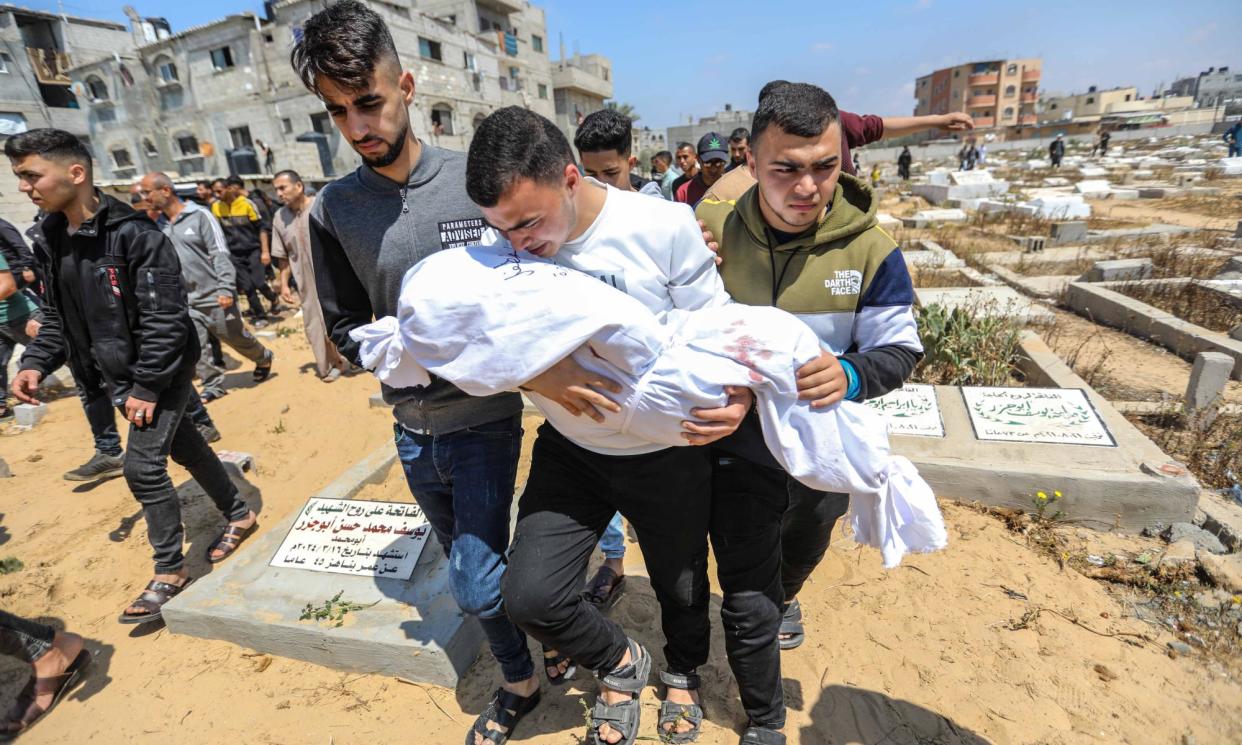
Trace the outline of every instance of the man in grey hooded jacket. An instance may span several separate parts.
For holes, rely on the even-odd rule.
[[[162,228],[177,250],[182,269],[182,279],[188,295],[189,314],[199,337],[200,347],[206,349],[211,335],[256,364],[254,375],[256,381],[263,381],[269,376],[274,355],[246,329],[237,307],[235,292],[235,272],[222,229],[210,211],[192,202],[185,202],[178,197],[170,179],[164,173],[154,172],[146,175],[140,182],[140,194],[168,219]],[[213,364],[210,355],[203,355],[198,362],[197,373],[202,380],[204,404],[226,394],[223,386],[225,368]]]

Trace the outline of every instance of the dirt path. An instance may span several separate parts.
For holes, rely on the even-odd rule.
[[[884,572],[875,553],[839,539],[801,597],[810,629],[806,645],[784,656],[790,742],[1077,743],[1179,743],[1189,733],[1199,745],[1229,742],[1242,725],[1242,685],[1196,657],[1168,658],[1158,631],[1135,619],[1104,587],[1035,554],[995,520],[964,507],[948,507],[952,547],[939,554],[913,557],[900,569]],[[334,745],[407,743],[456,745],[499,681],[486,652],[456,691],[373,675],[344,674],[301,662],[260,656],[226,643],[173,636],[162,630],[142,636],[113,619],[147,579],[149,549],[137,507],[120,480],[77,493],[59,475],[85,458],[90,438],[77,401],[71,397],[52,402],[50,416],[34,431],[0,437],[0,449],[18,477],[0,482],[0,556],[18,556],[27,569],[0,578],[0,597],[6,610],[68,626],[88,636],[97,664],[86,685],[22,740],[27,745],[78,743],[201,744],[226,742]],[[325,385],[296,370],[310,355],[299,337],[275,340],[276,376],[260,387],[236,391],[210,407],[226,439],[219,446],[255,453],[259,471],[250,479],[262,496],[265,525],[271,525],[349,465],[391,437],[390,414],[366,406],[375,384],[365,376]],[[565,745],[581,741],[584,703],[593,699],[593,682],[584,672],[567,691],[545,690],[545,703],[520,729],[518,742]],[[744,719],[726,664],[715,595],[713,653],[705,674],[708,723],[702,743],[733,745]],[[613,614],[654,650],[660,647],[657,606],[642,575],[641,555],[630,550],[630,591]],[[1010,630],[1025,613],[1037,608],[1057,610],[1103,633],[1123,631],[1152,635],[1154,643],[1135,646],[1093,633],[1047,612],[1022,630]],[[190,496],[191,547],[197,557],[215,528],[201,497]],[[651,686],[643,693],[643,734],[653,738],[657,701]]]

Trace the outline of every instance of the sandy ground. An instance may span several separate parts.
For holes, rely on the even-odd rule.
[[[1169,658],[1163,646],[1170,637],[1135,619],[1105,587],[1034,553],[996,520],[966,507],[945,506],[953,544],[941,554],[914,557],[898,570],[882,571],[877,553],[840,539],[801,596],[809,627],[808,643],[783,657],[791,743],[1182,743],[1185,734],[1200,744],[1233,742],[1242,724],[1242,688],[1235,678],[1197,657]],[[88,430],[75,397],[52,401],[50,416],[34,431],[0,436],[0,450],[17,475],[0,483],[0,556],[17,556],[27,568],[0,578],[0,603],[8,610],[70,628],[87,636],[96,664],[85,685],[21,740],[25,743],[457,743],[499,680],[486,652],[456,691],[371,675],[346,674],[300,662],[258,655],[232,645],[119,626],[114,617],[148,579],[149,555],[141,513],[120,480],[78,489],[59,477],[89,454]],[[247,495],[262,502],[261,524],[270,525],[391,435],[389,414],[366,406],[375,384],[366,376],[324,385],[298,368],[310,359],[304,340],[299,337],[270,340],[278,355],[273,378],[259,387],[245,387],[246,368],[232,374],[238,389],[210,407],[225,438],[218,447],[253,452],[259,461]],[[518,742],[571,744],[582,741],[583,706],[594,696],[592,679],[582,672],[568,691],[545,690],[545,703],[518,729]],[[706,743],[734,743],[745,720],[727,669],[717,619],[710,664],[705,668]],[[630,588],[613,615],[653,650],[660,648],[656,607],[636,549],[629,553]],[[184,487],[193,573],[208,571],[200,556],[220,525],[193,484]],[[655,688],[643,693],[643,735],[654,740]],[[1010,630],[1025,613],[1040,607],[1079,619],[1090,631],[1047,611],[1024,629]],[[1128,644],[1114,632],[1146,634],[1154,641]],[[174,481],[183,485],[187,475],[174,468]]]

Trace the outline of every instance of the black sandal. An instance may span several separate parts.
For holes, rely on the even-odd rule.
[[[503,688],[497,689],[491,701],[475,722],[465,739],[465,745],[474,745],[476,733],[482,736],[484,743],[491,743],[495,745],[503,745],[513,734],[516,726],[526,714],[530,712],[540,701],[541,694],[538,689],[530,697],[522,697]],[[506,729],[506,732],[486,727],[489,720]]]
[[[142,608],[144,612],[137,614],[131,614],[125,611],[118,617],[118,621],[123,624],[141,624],[162,619],[162,607],[170,600],[179,594],[192,583],[193,579],[187,579],[184,584],[179,586],[153,580],[149,583],[136,601],[130,605]]]
[[[245,528],[229,525],[223,532],[208,548],[206,554],[207,561],[213,564],[221,562],[228,558],[239,547],[243,541],[257,529],[258,525],[257,520],[249,527]],[[212,553],[217,550],[225,552],[217,557],[213,557]]]
[[[660,739],[664,742],[678,744],[695,742],[701,733],[701,727],[704,717],[703,709],[698,704],[677,704],[666,700],[660,704],[658,726]],[[697,673],[679,674],[661,670],[660,678],[667,688],[696,691],[701,687],[701,678]],[[680,721],[688,721],[693,728],[684,732],[677,732],[675,728]],[[666,729],[665,724],[673,725]]]
[[[543,650],[544,655],[543,662],[547,679],[554,686],[562,686],[577,673],[577,666],[567,657],[556,651],[553,656],[548,656],[550,650],[544,645]],[[563,672],[555,674],[548,671],[555,669],[559,670],[560,663],[569,663]]]
[[[786,745],[786,736],[782,733],[776,731],[769,728],[751,725],[746,728],[739,742],[739,745]]]
[[[82,674],[90,665],[93,659],[91,653],[84,648],[78,654],[72,662],[61,674],[45,678],[31,677],[26,685],[18,695],[4,725],[6,729],[0,732],[0,742],[11,741],[27,730],[50,712],[82,679]],[[38,695],[52,694],[53,698],[47,707],[36,712],[33,717],[28,717],[29,711]]]
[[[226,394],[212,391],[204,391],[200,396],[200,400],[204,406],[222,398]]]
[[[638,735],[641,709],[638,697],[647,682],[652,666],[651,658],[646,649],[632,639],[627,639],[632,663],[608,672],[598,671],[596,675],[600,682],[611,689],[632,694],[630,699],[614,705],[605,704],[602,698],[598,698],[591,712],[587,743],[591,745],[633,745]],[[599,738],[599,727],[606,724],[622,735],[622,739],[616,743],[611,744]]]
[[[583,593],[583,598],[604,613],[614,606],[624,589],[625,576],[616,574],[613,570],[605,565],[601,565]]]
[[[779,645],[780,650],[790,650],[801,646],[805,638],[805,633],[799,601],[795,599],[784,608],[779,631],[780,636]]]

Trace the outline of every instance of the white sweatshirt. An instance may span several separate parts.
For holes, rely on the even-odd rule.
[[[434,373],[473,395],[488,395],[521,385],[571,354],[582,366],[620,382],[622,412],[587,430],[560,431],[580,446],[597,451],[613,437],[662,447],[685,445],[681,425],[690,408],[723,404],[727,385],[747,386],[754,390],[766,444],[782,467],[794,478],[817,490],[850,493],[852,522],[857,540],[880,548],[886,566],[896,566],[904,552],[937,550],[947,544],[944,524],[931,490],[907,459],[890,454],[883,418],[863,405],[845,402],[817,411],[797,398],[795,369],[820,354],[816,333],[793,316],[776,308],[730,304],[691,311],[671,310],[662,321],[642,303],[586,275],[499,245],[443,251],[422,261],[405,275],[396,318],[388,317],[350,333],[361,345],[361,360],[386,384],[398,387],[425,385]]]
[[[717,271],[714,253],[706,247],[694,213],[684,205],[635,192],[623,191],[588,178],[588,185],[608,190],[603,209],[581,237],[564,244],[550,262],[586,273],[633,297],[659,318],[676,309],[689,310],[723,305],[732,302]],[[574,417],[558,404],[532,392],[527,396],[559,432],[591,451],[606,455],[633,455],[654,452],[666,446],[621,433],[609,422],[599,425],[585,415]],[[480,242],[511,252],[509,242],[495,230],[487,230]],[[624,411],[610,417],[625,417]]]

